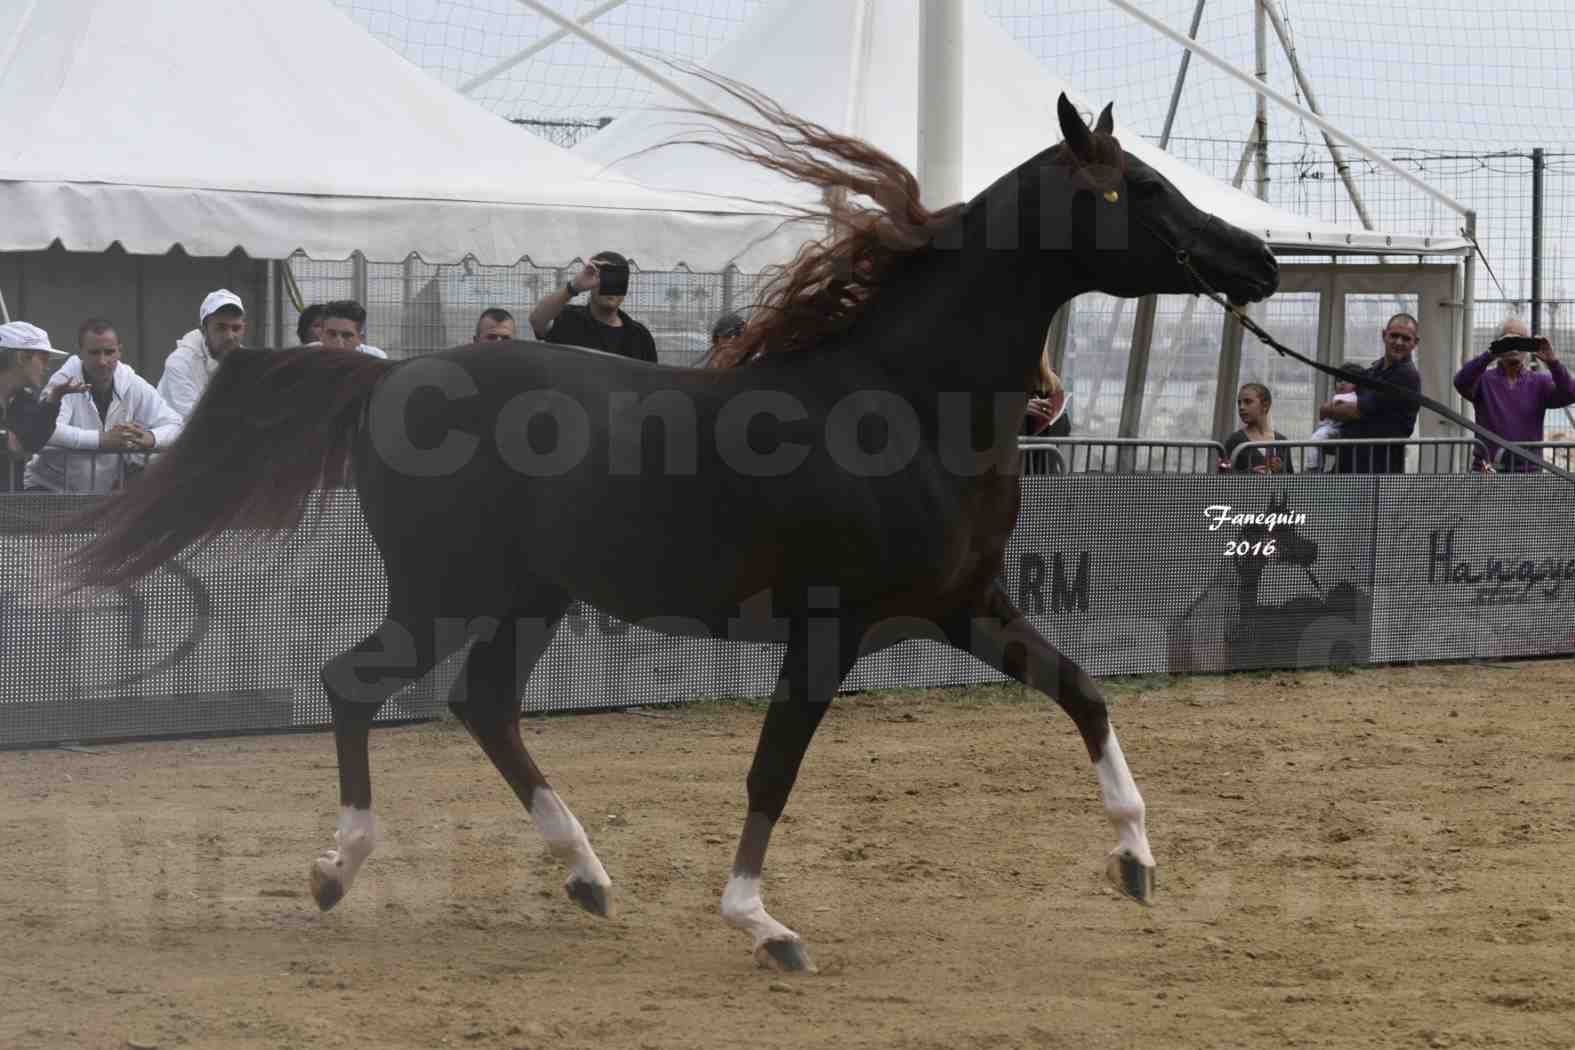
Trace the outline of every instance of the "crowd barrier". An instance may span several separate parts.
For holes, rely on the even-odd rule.
[[[1549,475],[1261,476],[1172,471],[1024,475],[1021,519],[1008,547],[1003,584],[1027,617],[1094,675],[1288,668],[1575,653],[1575,488]],[[323,514],[315,529],[278,548],[262,548],[252,533],[234,529],[130,589],[59,596],[57,559],[85,537],[55,530],[96,497],[41,495],[0,497],[0,747],[107,738],[325,726],[330,716],[318,677],[321,664],[377,627],[386,593],[381,567],[351,489],[322,492]],[[528,711],[579,710],[770,693],[781,655],[779,645],[662,635],[579,605],[565,618],[523,695]],[[848,689],[978,683],[1001,678],[972,657],[931,642],[911,642],[862,658],[845,683]],[[388,704],[384,719],[426,718],[442,709],[453,661]]]
[[[1243,443],[1232,452],[1232,469],[1244,469],[1250,455],[1258,451],[1282,450],[1288,454],[1293,473],[1333,472],[1340,448],[1348,448],[1359,458],[1365,450],[1376,451],[1401,444],[1405,450],[1406,474],[1452,474],[1472,472],[1479,467],[1476,449],[1481,443],[1474,438],[1414,438],[1399,442],[1388,439],[1293,440]],[[1521,442],[1521,447],[1552,465],[1569,471],[1575,463],[1575,442]],[[1534,469],[1517,460],[1516,470]],[[1502,450],[1492,449],[1499,458],[1503,456]]]

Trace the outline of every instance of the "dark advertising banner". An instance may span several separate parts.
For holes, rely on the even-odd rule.
[[[1375,536],[1375,603],[1372,648],[1375,662],[1434,660],[1442,655],[1461,657],[1506,657],[1575,652],[1575,488],[1553,477],[1473,476],[1382,480]]]
[[[1006,582],[1020,609],[1061,648],[1095,674],[1214,671],[1267,667],[1317,666],[1367,661],[1372,588],[1369,549],[1374,505],[1371,479],[1318,477],[1274,479],[1239,476],[1081,476],[1025,479],[1023,509],[1008,557]]]
[[[1556,479],[1528,477],[1266,477],[1087,475],[1025,477],[1021,518],[1008,548],[1003,584],[1019,608],[1059,648],[1095,674],[1177,673],[1575,652],[1575,493]],[[330,493],[320,522],[281,550],[240,529],[126,590],[61,596],[57,560],[83,537],[52,530],[84,505],[70,497],[0,497],[0,745],[324,725],[330,716],[318,675],[324,662],[377,629],[387,595],[383,573],[352,492]],[[564,618],[523,695],[528,710],[592,709],[715,696],[760,696],[770,692],[781,656],[780,646],[665,636],[578,605]],[[845,683],[847,690],[999,681],[1001,677],[972,657],[932,642],[911,642],[862,658]],[[457,661],[451,660],[385,706],[384,719],[426,717],[442,709]]]

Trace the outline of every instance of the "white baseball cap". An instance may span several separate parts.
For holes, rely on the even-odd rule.
[[[41,351],[62,356],[70,356],[67,352],[55,349],[50,345],[48,335],[43,329],[26,322],[17,321],[0,325],[0,348],[10,350]]]
[[[205,324],[207,318],[220,309],[226,307],[233,307],[238,310],[244,315],[245,311],[241,298],[234,293],[226,289],[220,289],[210,293],[203,301],[199,313],[199,327]]]

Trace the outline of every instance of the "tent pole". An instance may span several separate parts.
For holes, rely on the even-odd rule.
[[[1268,129],[1267,100],[1262,93],[1258,93],[1255,102],[1256,158],[1256,194],[1260,200],[1268,201]],[[1262,0],[1257,1],[1254,12],[1256,78],[1261,84],[1267,85],[1267,38],[1265,9]]]
[[[1189,40],[1161,20],[1154,17],[1130,0],[1107,0],[1113,5],[1154,30],[1186,47],[1217,68],[1248,85],[1251,89],[1324,131],[1332,137],[1355,150],[1368,160],[1439,202],[1456,214],[1464,216],[1470,209],[1408,170],[1354,138],[1324,118],[1307,110],[1292,99],[1260,82],[1196,41]]]
[[[1278,38],[1294,77],[1307,101],[1308,109],[1322,117],[1323,113],[1316,100],[1309,79],[1304,72],[1280,13],[1273,0],[1262,0],[1262,5]],[[1348,164],[1339,146],[1327,133],[1320,131],[1322,136],[1344,186],[1365,229],[1372,230],[1374,226],[1355,184]]]
[[[1166,149],[1170,140],[1173,126],[1183,88],[1187,75],[1192,52],[1184,48],[1180,64],[1159,142],[1160,149]],[[1188,35],[1189,39],[1196,39],[1207,0],[1198,0],[1195,9]]]
[[[1463,365],[1473,354],[1475,298],[1474,293],[1477,254],[1474,250],[1465,256],[1464,263],[1462,321],[1462,339],[1457,367]],[[1477,215],[1475,211],[1468,211],[1465,217],[1464,231],[1466,238],[1475,244],[1477,229]]]
[[[1142,407],[1146,395],[1147,373],[1151,356],[1158,297],[1151,295],[1142,297],[1137,306],[1117,437],[1136,437],[1142,422]],[[1167,149],[1192,53],[1184,48],[1159,143],[1160,149]],[[1207,0],[1197,0],[1188,38],[1196,38]],[[1195,299],[1188,299],[1189,316]],[[1129,469],[1131,464],[1121,464],[1120,469]],[[1163,384],[1158,388],[1163,393]]]
[[[918,177],[922,196],[931,209],[948,205],[961,199],[963,32],[962,0],[920,0],[920,54],[916,75],[918,79]]]

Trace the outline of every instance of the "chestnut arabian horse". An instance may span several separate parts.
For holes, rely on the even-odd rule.
[[[1051,316],[1076,295],[1094,290],[1125,297],[1193,291],[1192,271],[1239,303],[1262,299],[1278,288],[1278,266],[1262,240],[1194,207],[1166,179],[1120,148],[1108,106],[1091,127],[1063,95],[1058,109],[1064,141],[1033,156],[968,203],[928,210],[912,173],[876,148],[789,115],[763,96],[735,87],[761,122],[732,121],[714,146],[820,188],[829,230],[779,273],[733,348],[748,364],[711,370],[664,367],[593,351],[530,341],[457,348],[398,363],[317,349],[231,351],[177,441],[139,480],[77,523],[98,533],[72,554],[72,584],[126,585],[230,527],[291,531],[307,519],[313,491],[350,471],[389,583],[386,619],[375,632],[325,665],[321,678],[331,705],[341,792],[335,844],[310,864],[311,892],[324,910],[348,894],[376,842],[368,758],[369,729],[380,705],[452,654],[467,650],[449,704],[521,801],[567,872],[567,897],[596,916],[609,913],[611,882],[584,830],[521,743],[520,692],[566,608],[578,598],[628,622],[675,634],[785,641],[784,658],[746,782],[747,812],[720,906],[724,921],[751,936],[757,962],[790,971],[812,968],[800,935],[766,912],[760,889],[766,851],[819,721],[858,656],[914,637],[948,642],[1051,697],[1072,717],[1089,754],[1118,842],[1104,864],[1117,888],[1146,903],[1155,886],[1143,804],[1094,681],[1028,624],[997,582],[1020,505],[1017,436]]]

